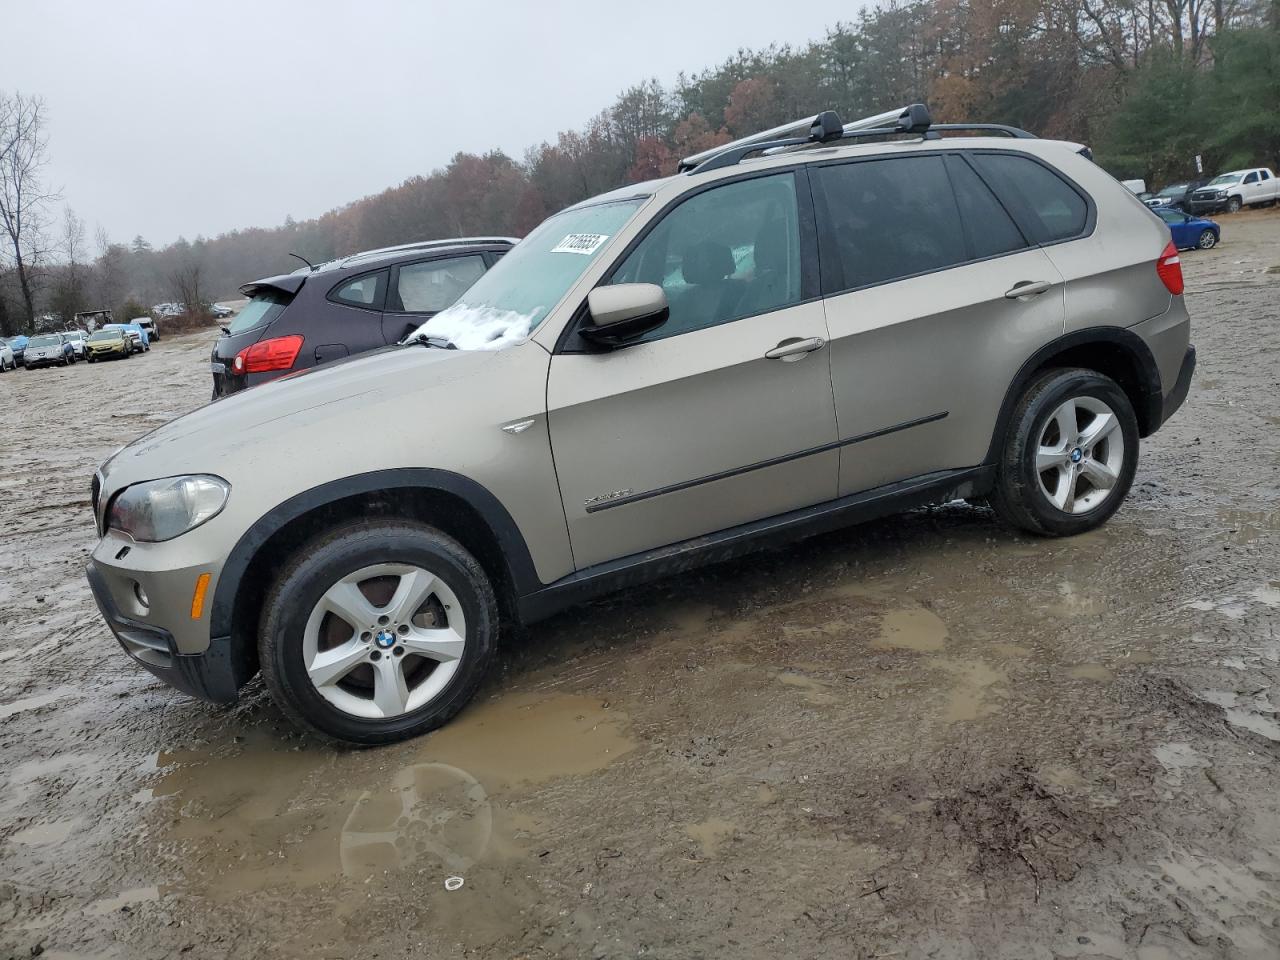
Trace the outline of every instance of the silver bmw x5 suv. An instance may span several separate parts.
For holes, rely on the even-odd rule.
[[[920,105],[845,128],[830,112],[687,160],[680,174],[595,197],[547,219],[465,294],[400,345],[329,365],[208,405],[139,439],[112,457],[94,477],[93,500],[100,536],[87,573],[102,613],[127,653],[183,692],[224,704],[259,670],[283,711],[303,726],[340,741],[376,745],[440,726],[465,706],[493,660],[502,624],[533,621],[583,599],[775,542],[941,500],[985,497],[1008,524],[1044,536],[1070,535],[1099,526],[1123,503],[1136,471],[1139,445],[1183,403],[1194,367],[1179,261],[1167,227],[1075,144],[1041,140],[1009,127],[939,128]]]

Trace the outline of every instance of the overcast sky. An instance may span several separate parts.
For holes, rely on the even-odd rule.
[[[681,70],[695,72],[743,48],[818,39],[829,24],[857,17],[860,0],[738,0],[731,4],[667,0],[479,2],[221,0],[197,3],[130,0],[43,1],[1,4],[0,89],[39,94],[47,100],[50,162],[46,179],[93,229],[101,224],[119,242],[141,234],[155,245],[247,226],[273,226],[289,215],[301,220],[444,165],[455,152],[501,148],[519,160],[527,147],[582,125],[626,86],[653,75],[669,85]]]

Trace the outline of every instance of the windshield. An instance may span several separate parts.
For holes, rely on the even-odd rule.
[[[565,211],[544,222],[519,243],[462,295],[457,302],[421,325],[409,337],[421,335],[445,338],[461,350],[501,349],[526,338],[541,323],[598,256],[608,240],[628,222],[646,198],[636,198]]]
[[[227,327],[229,334],[239,334],[275,319],[292,300],[292,296],[273,290],[267,290],[255,295]]]
[[[1162,197],[1171,197],[1179,195],[1185,192],[1187,184],[1176,184],[1167,186],[1156,195]]]
[[[55,335],[34,337],[29,341],[28,347],[37,347],[53,345],[57,345],[61,343],[61,338]]]
[[[105,329],[97,331],[90,335],[89,340],[95,342],[109,340],[119,340],[123,335],[122,331],[115,329]]]
[[[1209,181],[1208,186],[1214,186],[1234,183],[1241,179],[1241,173],[1228,173],[1220,175]]]

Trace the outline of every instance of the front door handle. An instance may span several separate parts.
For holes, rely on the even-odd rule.
[[[791,362],[802,359],[806,355],[825,346],[825,339],[815,337],[806,339],[798,338],[789,338],[782,341],[775,347],[767,351],[764,356],[769,359],[778,359]]]
[[[1003,294],[1006,299],[1017,299],[1039,295],[1046,292],[1054,285],[1048,281],[1021,281]]]

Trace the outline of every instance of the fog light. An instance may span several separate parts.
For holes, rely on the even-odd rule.
[[[149,598],[141,583],[134,581],[134,590],[135,596],[141,606],[145,609],[149,609]]]

